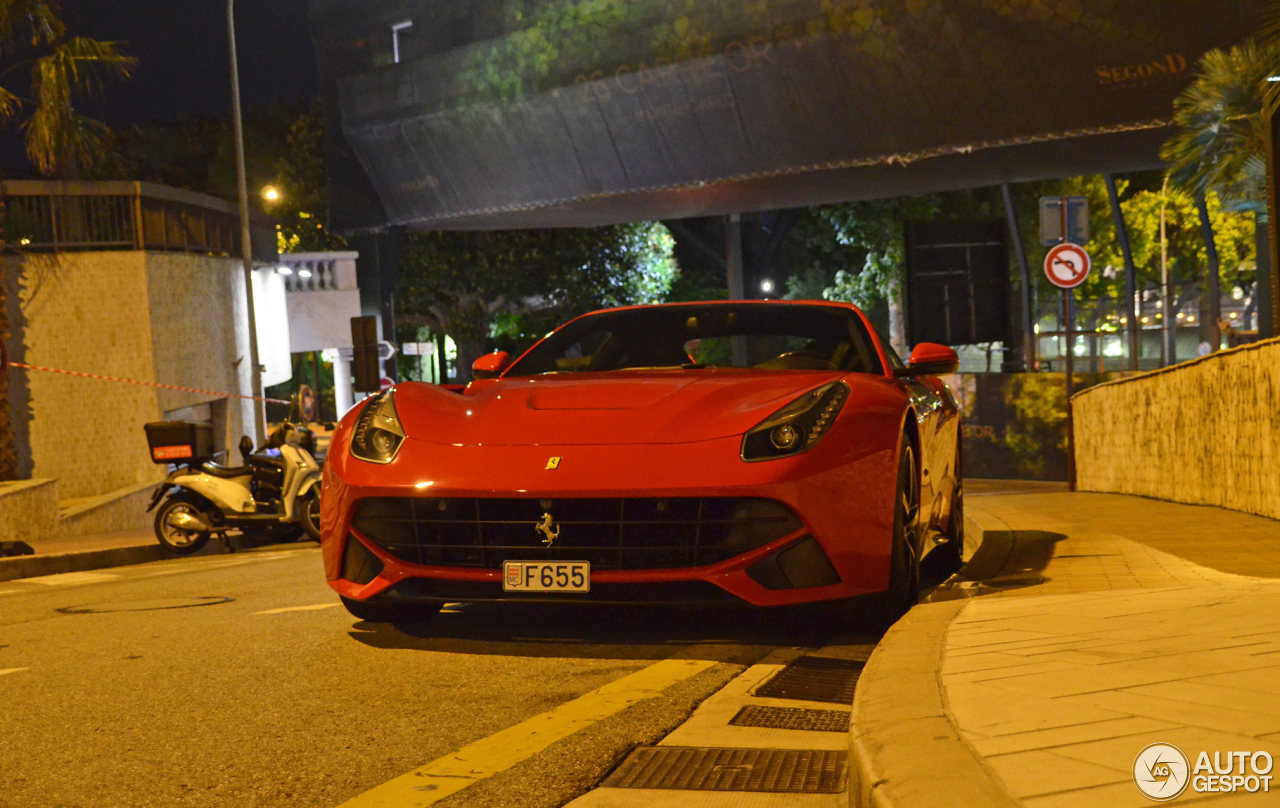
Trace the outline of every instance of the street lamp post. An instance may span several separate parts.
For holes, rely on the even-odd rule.
[[[254,416],[254,426],[259,443],[266,435],[262,382],[253,287],[253,264],[242,122],[233,6],[235,0],[228,0],[227,15],[230,55],[234,138],[236,154],[239,212],[241,228],[241,243],[245,285],[249,340],[249,354]]]

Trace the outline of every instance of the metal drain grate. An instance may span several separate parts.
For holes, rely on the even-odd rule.
[[[734,726],[829,732],[848,732],[850,725],[850,711],[770,707],[754,705],[749,705],[742,708],[729,723]]]
[[[677,747],[643,747],[636,750],[602,783],[603,787],[711,791],[778,792],[805,793],[838,793],[844,790],[847,771],[847,753],[842,751],[741,749]]]
[[[807,656],[795,660],[757,690],[754,695],[760,697],[826,702],[848,705],[852,703],[857,681],[865,663],[838,659]]]

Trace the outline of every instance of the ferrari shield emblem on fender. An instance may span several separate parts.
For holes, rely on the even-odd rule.
[[[545,467],[546,470],[553,470],[557,469],[562,458],[558,456],[554,456],[549,458]]]
[[[555,524],[552,515],[544,512],[541,521],[535,525],[535,530],[544,536],[542,543],[548,547],[550,547],[560,534],[560,527]]]

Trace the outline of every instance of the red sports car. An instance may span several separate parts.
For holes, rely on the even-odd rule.
[[[929,553],[958,558],[963,528],[958,407],[938,375],[956,371],[958,357],[944,345],[920,344],[905,366],[857,308],[841,303],[752,301],[639,306],[588,313],[555,330],[512,363],[503,352],[476,361],[473,381],[460,393],[425,383],[403,382],[352,409],[334,434],[324,471],[321,525],[326,576],[352,614],[368,621],[422,620],[450,601],[568,601],[782,606],[880,593],[890,617],[905,611],[916,599],[921,560]]]

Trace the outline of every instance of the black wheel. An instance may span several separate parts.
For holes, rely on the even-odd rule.
[[[351,615],[366,622],[375,623],[422,623],[431,620],[440,610],[443,604],[437,603],[396,603],[360,601],[341,596],[342,603]]]
[[[308,537],[317,542],[321,542],[320,525],[320,498],[318,492],[313,488],[305,498],[296,504],[299,509],[299,521],[304,531]]]
[[[882,617],[886,628],[898,620],[919,600],[919,546],[918,535],[920,527],[918,474],[914,450],[904,437],[904,445],[899,464],[891,554],[889,587],[883,598]]]
[[[202,511],[200,503],[192,497],[175,495],[162,504],[157,511],[154,522],[154,532],[161,545],[171,552],[181,555],[193,554],[203,548],[210,538],[211,531],[194,529],[183,525],[186,517],[208,521]]]

